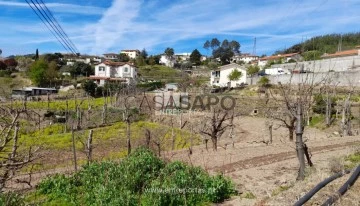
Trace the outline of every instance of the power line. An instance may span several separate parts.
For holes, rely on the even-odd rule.
[[[71,45],[70,41],[66,39],[66,38],[52,20],[43,8],[40,3],[36,0],[34,0],[38,3],[34,3],[34,1],[32,0],[28,1],[29,0],[25,0],[34,12],[38,17],[45,25],[52,34],[64,48],[66,50],[76,55],[77,52],[75,48]]]
[[[76,54],[76,52],[74,52],[65,39],[60,35],[59,31],[55,28],[54,29],[54,25],[49,22],[52,20],[49,21],[48,17],[44,11],[43,10],[38,3],[39,7],[35,4],[33,0],[30,0],[37,10],[50,26],[55,32],[62,41],[66,46],[70,52]],[[40,10],[39,8],[40,6]]]
[[[75,49],[71,46],[69,42],[61,32],[59,28],[57,26],[49,16],[45,10],[44,9],[42,5],[36,0],[35,0],[40,9],[40,13],[41,11],[46,17],[46,18],[51,25],[54,26],[51,28],[54,28],[59,36],[64,42],[70,50],[74,53],[76,53]]]
[[[28,4],[29,6],[34,12],[43,23],[52,34],[58,41],[63,47],[64,49],[68,51],[68,47],[67,49],[66,47],[63,43],[57,36],[50,28],[46,23],[44,20],[33,7],[28,1],[29,0],[25,0]]]
[[[46,5],[43,0],[40,0],[40,1],[45,8],[49,14],[50,15],[50,19],[52,19],[56,24],[62,33],[68,41],[72,47],[76,52],[76,53],[80,53],[76,46],[74,44],[64,30],[58,22],[56,18],[54,16],[50,9],[48,9],[48,7]]]

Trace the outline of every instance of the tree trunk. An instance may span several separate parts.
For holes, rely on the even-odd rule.
[[[289,136],[289,140],[292,141],[293,141],[294,137],[294,128],[292,127],[286,127],[288,128]]]
[[[89,133],[89,135],[86,146],[87,148],[87,153],[88,163],[89,165],[92,161],[92,144],[93,130],[90,130]]]
[[[214,151],[217,151],[217,138],[216,137],[212,137],[211,140],[212,140],[213,148]]]
[[[273,129],[273,124],[271,123],[270,122],[268,127],[269,131],[269,143],[271,144],[273,140],[272,129],[273,131],[272,127]]]
[[[130,140],[131,135],[130,131],[131,127],[130,129],[131,124],[129,119],[128,118],[126,122],[127,124],[127,141],[128,155],[130,155],[131,151],[131,138]]]
[[[77,159],[76,152],[75,141],[74,130],[72,126],[72,147],[73,153],[74,163],[74,167],[76,173],[77,170]]]
[[[302,110],[302,106],[300,103],[300,101],[298,101],[297,107],[296,126],[296,147],[297,155],[299,162],[299,168],[297,180],[304,180],[305,178],[305,164],[304,151],[302,135],[303,135],[303,129]]]
[[[326,109],[326,125],[328,128],[331,124],[331,110],[332,110],[331,106],[332,102],[331,104],[331,97],[330,99],[328,92],[327,94]]]

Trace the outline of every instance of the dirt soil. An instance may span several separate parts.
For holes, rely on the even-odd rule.
[[[189,155],[187,151],[179,151],[167,154],[168,159],[185,161],[192,165],[201,166],[211,173],[222,173],[229,177],[234,181],[239,192],[244,195],[237,196],[220,205],[228,206],[247,205],[292,205],[303,195],[318,183],[332,174],[329,169],[329,160],[336,157],[343,157],[352,153],[355,149],[360,147],[360,136],[344,137],[337,137],[313,128],[306,128],[304,135],[307,145],[312,156],[311,158],[314,164],[311,169],[308,165],[306,170],[307,176],[304,181],[296,181],[298,167],[298,163],[295,150],[295,142],[290,142],[287,138],[288,131],[284,128],[275,126],[273,127],[278,129],[273,131],[273,144],[264,144],[268,139],[268,133],[265,122],[265,119],[252,117],[243,117],[236,120],[235,142],[233,147],[231,141],[225,133],[220,141],[218,150],[214,153],[209,142],[209,148],[207,151],[204,145],[195,147],[192,155]],[[318,194],[312,198],[308,205],[315,205],[320,204],[328,198],[326,197],[336,191],[347,179],[349,174],[338,180],[338,183],[328,185],[327,189]],[[354,190],[350,190],[348,194],[349,198],[344,197],[342,201],[351,201],[355,205],[360,205],[360,196],[352,194],[355,189],[359,187],[359,182],[354,186]],[[256,196],[252,199],[243,197],[250,193]]]
[[[187,162],[192,165],[201,166],[212,174],[221,173],[229,177],[233,180],[240,194],[219,205],[227,206],[250,205],[292,205],[303,195],[318,183],[332,174],[329,168],[329,160],[335,158],[343,157],[354,152],[355,149],[360,147],[360,136],[344,137],[338,137],[317,129],[307,127],[304,134],[304,138],[311,154],[314,165],[311,169],[308,165],[306,171],[307,178],[303,181],[296,181],[298,167],[298,163],[295,150],[295,141],[288,141],[288,132],[286,128],[280,127],[279,123],[275,122],[273,133],[273,141],[270,145],[265,143],[269,140],[269,133],[266,124],[266,119],[254,117],[242,117],[235,120],[235,136],[233,140],[229,138],[228,134],[224,133],[219,142],[217,151],[211,150],[211,142],[207,143],[210,149],[206,150],[205,145],[194,146],[192,155],[189,155],[188,149],[181,150],[163,153],[163,158],[172,160],[181,160]],[[350,175],[346,175],[329,185],[311,199],[306,205],[316,205],[320,204],[328,198],[326,197],[336,191],[347,179]],[[360,197],[356,191],[359,191],[360,185],[360,179],[354,186],[336,205],[360,205]],[[71,165],[67,167],[41,172],[33,175],[34,185],[40,180],[46,176],[56,173],[64,173],[71,172],[73,169]],[[201,123],[196,118],[186,119],[194,126]],[[106,148],[101,148],[101,151],[94,150],[95,153],[103,154]]]

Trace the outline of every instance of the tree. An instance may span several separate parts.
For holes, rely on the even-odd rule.
[[[240,52],[240,43],[234,40],[230,42],[229,45],[233,52],[237,54],[241,53]]]
[[[277,108],[277,111],[273,109],[270,110],[268,115],[272,118],[277,120],[281,122],[288,128],[289,132],[289,137],[291,141],[294,131],[296,135],[296,151],[299,162],[299,168],[297,180],[304,180],[305,176],[305,154],[307,146],[304,144],[303,137],[303,133],[306,126],[304,119],[305,120],[310,118],[310,112],[312,108],[313,102],[313,95],[314,89],[323,81],[314,82],[314,76],[310,76],[308,73],[307,77],[304,77],[303,81],[298,84],[296,88],[291,85],[291,78],[289,83],[287,85],[279,83],[277,89],[279,92],[278,96],[272,95],[272,98],[274,101],[271,106],[273,108]]]
[[[59,76],[57,69],[57,63],[54,61],[53,61],[48,64],[48,67],[45,73],[45,78],[48,83],[50,83],[50,87],[51,85]]]
[[[219,48],[220,46],[220,42],[217,38],[213,38],[211,41],[210,46],[211,47],[213,51]]]
[[[258,80],[258,83],[259,85],[264,87],[265,86],[269,84],[270,82],[270,81],[267,77],[263,76]]]
[[[225,49],[229,48],[230,45],[228,40],[226,39],[224,39],[221,45],[221,47]]]
[[[141,56],[136,57],[135,62],[136,66],[142,66],[146,65],[146,62],[143,56],[139,55]]]
[[[230,111],[224,110],[220,108],[217,108],[213,107],[212,109],[211,107],[211,112],[208,117],[204,118],[203,125],[201,129],[200,128],[200,133],[201,133],[208,136],[211,140],[213,145],[213,150],[216,151],[217,149],[217,145],[219,137],[220,138],[227,128],[232,126],[232,121],[231,121],[234,117],[234,113]],[[207,142],[207,139],[204,140]]]
[[[232,70],[232,72],[228,75],[228,79],[231,81],[235,81],[239,80],[242,75],[241,71],[240,71],[236,69]]]
[[[36,49],[36,53],[34,59],[36,62],[39,58],[39,53],[38,49]]]
[[[97,86],[95,82],[91,80],[86,80],[82,85],[82,87],[87,94],[93,97],[97,96],[96,95],[96,90]]]
[[[219,47],[219,48],[213,51],[213,57],[216,58],[220,58],[220,60],[223,65],[231,63],[230,62],[231,56],[232,58],[234,54],[232,50],[230,49],[232,48],[225,48]]]
[[[2,61],[0,61],[0,70],[4,70],[7,69],[7,65]]]
[[[31,58],[23,56],[19,56],[21,57],[17,57],[17,59],[16,59],[18,63],[17,67],[18,69],[27,71],[30,67],[31,63],[32,65],[33,60]]]
[[[170,47],[166,48],[164,52],[165,54],[168,58],[172,58],[174,54],[174,49],[172,48],[168,48]]]
[[[260,70],[259,66],[255,65],[250,65],[247,69],[247,74],[252,77],[253,76],[257,74]]]
[[[45,86],[47,82],[46,78],[45,77],[45,73],[48,67],[48,63],[43,59],[39,59],[39,60],[33,63],[30,67],[29,74],[30,78],[35,85],[40,86]]]
[[[145,47],[140,53],[140,56],[143,57],[144,60],[146,60],[148,56],[148,54],[146,50],[145,51]]]
[[[208,51],[211,45],[209,40],[208,40],[204,43],[203,48],[206,49]]]
[[[80,75],[87,76],[92,75],[94,74],[94,70],[90,65],[83,62],[75,62],[73,66],[72,66],[73,68],[71,72],[71,73],[72,76],[76,75],[76,76]]]
[[[196,65],[200,65],[201,63],[201,53],[196,49],[194,50],[193,51],[190,56],[190,62]]]
[[[124,53],[120,53],[118,59],[120,62],[129,62],[130,61],[130,57],[126,54]]]
[[[18,62],[13,58],[8,58],[7,60],[6,58],[3,62],[7,65],[7,68],[11,69],[15,69],[18,64]]]

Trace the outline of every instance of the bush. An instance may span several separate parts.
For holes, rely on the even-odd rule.
[[[9,70],[0,70],[0,77],[9,77],[11,75],[11,71]]]
[[[56,204],[60,202],[67,205],[165,205],[195,205],[204,204],[210,202],[220,202],[229,197],[235,193],[234,187],[230,180],[220,175],[211,178],[202,168],[189,166],[181,162],[173,162],[167,164],[157,157],[150,151],[140,147],[120,163],[109,162],[95,163],[85,166],[81,171],[70,177],[59,175],[45,180],[40,183],[37,192],[46,197],[48,203]]]
[[[8,193],[0,193],[0,205],[13,206],[25,206],[25,204],[24,200],[20,195],[15,193],[10,192]]]

